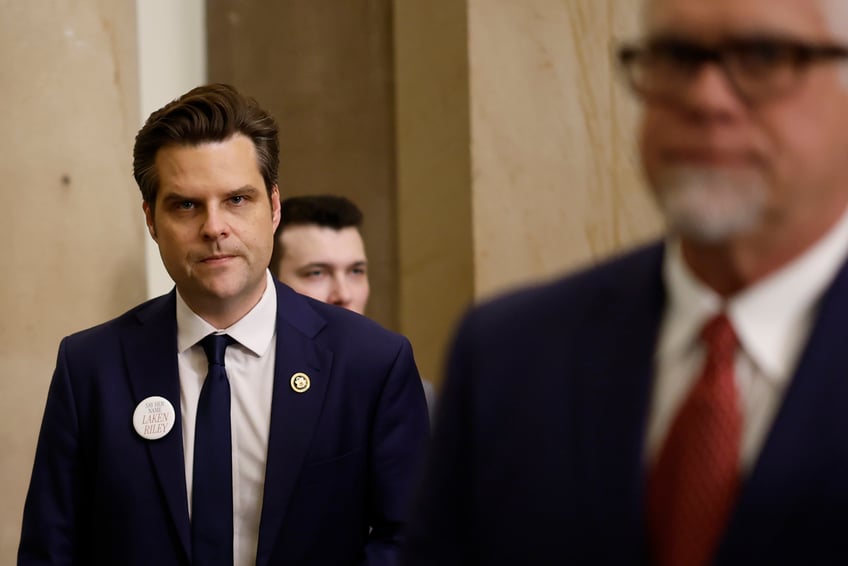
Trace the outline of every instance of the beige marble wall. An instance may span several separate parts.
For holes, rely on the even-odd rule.
[[[658,233],[659,220],[639,178],[634,139],[636,106],[618,80],[612,64],[612,38],[631,36],[637,31],[639,2],[632,0],[523,0],[519,2],[483,0],[468,0],[469,34],[473,226],[475,270],[475,294],[477,298],[532,280],[537,280],[603,257],[615,250]]]
[[[397,0],[394,11],[397,175],[400,331],[411,339],[421,374],[438,384],[441,376],[443,352],[457,318],[473,298],[474,251],[472,245],[471,173],[467,20],[465,3],[452,0]]]
[[[0,279],[0,411],[4,424],[0,429],[0,564],[13,564],[20,531],[20,518],[34,452],[34,446],[60,337],[120,313],[144,298],[143,245],[140,199],[131,177],[131,142],[138,127],[135,16],[134,3],[105,0],[80,0],[73,2],[31,2],[0,0],[0,97],[4,136],[0,142],[0,195],[0,226],[4,226],[3,267]]]
[[[613,39],[636,34],[640,1],[634,0],[399,0],[395,1],[395,43],[401,330],[411,338],[424,374],[439,382],[444,354],[457,319],[470,303],[521,284],[534,282],[605,257],[612,252],[658,234],[660,221],[640,181],[635,146],[636,105],[619,81],[612,64]]]

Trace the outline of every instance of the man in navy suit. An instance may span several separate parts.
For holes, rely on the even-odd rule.
[[[267,268],[280,212],[277,125],[268,113],[227,85],[200,86],[152,114],[136,138],[133,171],[142,193],[147,227],[176,286],[173,292],[145,303],[111,321],[63,339],[48,397],[23,519],[18,564],[157,565],[395,564],[413,477],[428,430],[426,402],[408,341],[361,316],[301,296],[274,280]]]
[[[645,4],[646,37],[619,50],[622,70],[642,104],[640,151],[645,175],[668,224],[668,238],[558,281],[510,294],[472,309],[460,325],[451,353],[427,469],[410,521],[406,565],[501,564],[646,564],[691,566],[711,564],[848,564],[848,214],[848,12],[842,0],[652,0]]]

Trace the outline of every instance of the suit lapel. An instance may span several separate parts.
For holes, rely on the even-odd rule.
[[[266,468],[266,476],[256,564],[260,566],[268,564],[284,520],[288,506],[317,425],[330,374],[332,354],[315,342],[314,338],[325,325],[325,321],[299,296],[277,282],[277,301],[276,356],[271,419]],[[290,380],[295,373],[305,373],[310,379],[310,389],[301,393],[295,391]]]
[[[585,331],[581,337],[585,363],[579,374],[582,380],[581,411],[582,432],[580,461],[584,469],[588,516],[595,524],[589,532],[604,533],[605,540],[598,541],[597,550],[605,556],[598,562],[633,563],[636,556],[645,556],[644,529],[644,441],[654,368],[654,356],[665,296],[661,273],[663,250],[657,244],[617,269],[606,272],[607,279],[601,283],[597,301],[589,313]]]
[[[822,483],[843,472],[848,461],[848,446],[839,440],[848,423],[844,400],[848,399],[848,381],[844,378],[848,367],[848,349],[845,345],[845,322],[848,318],[848,264],[844,266],[819,303],[817,316],[797,369],[789,385],[758,459],[744,485],[717,563],[739,563],[739,558],[764,556],[780,535],[778,529],[787,523],[792,515],[804,512],[804,501],[814,501]]]
[[[146,441],[153,468],[162,488],[165,499],[186,556],[190,556],[189,548],[190,530],[186,489],[180,403],[180,390],[177,360],[177,335],[175,307],[176,303],[174,290],[167,295],[150,303],[137,313],[139,324],[124,329],[122,340],[130,386],[136,405],[149,396],[161,396],[170,401],[175,408],[175,423],[170,433],[158,440]]]

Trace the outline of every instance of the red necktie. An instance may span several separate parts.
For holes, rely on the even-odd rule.
[[[742,426],[734,374],[734,362],[737,340],[731,323],[723,313],[708,322],[701,335],[706,349],[706,361],[701,374],[676,415],[648,480],[648,522],[654,562],[658,566],[706,566],[712,561],[733,507],[740,481],[739,460]]]

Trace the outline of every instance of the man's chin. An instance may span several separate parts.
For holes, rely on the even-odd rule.
[[[697,244],[708,245],[718,245],[753,232],[758,223],[757,218],[753,217],[738,218],[730,219],[695,213],[691,214],[678,213],[666,213],[666,222],[670,233]]]
[[[765,184],[760,176],[750,171],[682,168],[671,172],[662,179],[657,191],[659,204],[671,232],[689,240],[704,244],[717,244],[752,232],[761,222],[765,207],[767,191]]]
[[[204,301],[219,302],[224,304],[245,294],[245,286],[243,281],[239,281],[229,276],[220,276],[201,279],[195,282],[194,288],[196,295]]]

